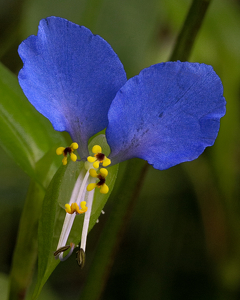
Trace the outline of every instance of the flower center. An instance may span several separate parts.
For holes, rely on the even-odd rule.
[[[106,156],[102,153],[98,153],[94,155],[97,159],[99,162],[103,162],[103,161],[105,157]]]
[[[98,145],[96,145],[92,148],[92,152],[94,153],[94,156],[88,156],[87,159],[90,163],[93,163],[93,167],[97,169],[99,168],[99,165],[101,162],[104,167],[105,167],[111,164],[111,160],[105,156],[102,152],[102,148]]]
[[[85,164],[85,168],[82,169],[75,184],[69,203],[65,204],[65,208],[66,214],[62,230],[56,251],[54,252],[54,256],[62,261],[66,260],[72,253],[75,247],[73,243],[66,245],[76,215],[85,213],[81,241],[79,245],[79,249],[77,252],[77,260],[78,264],[81,268],[84,266],[85,258],[85,253],[86,243],[91,212],[95,189],[96,187],[100,188],[100,193],[104,194],[108,193],[109,189],[106,183],[106,179],[108,172],[106,168],[100,168],[99,173],[97,171],[100,163],[104,166],[110,165],[111,161],[102,153],[102,149],[99,145],[95,145],[92,149],[94,156],[89,156]],[[67,165],[67,156],[69,153],[71,160],[76,161],[78,157],[72,152],[78,148],[77,143],[72,143],[70,147],[59,147],[56,151],[57,155],[63,154],[63,165]],[[68,250],[69,250],[68,254],[63,258],[63,253]],[[73,155],[77,158],[72,159]]]
[[[97,177],[99,180],[98,184],[97,182],[97,187],[99,187],[99,188],[104,185],[106,180],[105,177],[103,177],[100,173]]]
[[[58,155],[62,155],[64,156],[62,161],[63,165],[66,165],[67,163],[67,154],[69,154],[71,159],[71,160],[75,162],[77,160],[77,156],[73,153],[74,151],[74,150],[78,149],[78,144],[76,143],[72,143],[69,147],[63,148],[65,147],[60,147],[56,149],[56,154]]]

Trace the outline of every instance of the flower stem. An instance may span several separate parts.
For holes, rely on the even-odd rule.
[[[93,300],[100,299],[108,278],[112,264],[122,238],[136,201],[140,193],[141,187],[144,181],[149,166],[146,162],[137,160],[130,160],[127,164],[122,177],[122,182],[119,182],[119,188],[112,198],[114,198],[114,205],[108,220],[102,232],[95,256],[89,271],[89,275],[86,281],[85,287],[81,294],[80,300]],[[211,0],[193,0],[192,4],[178,38],[170,59],[171,61],[178,60],[184,61],[189,58],[198,32],[200,28]]]
[[[189,59],[195,40],[198,33],[200,29],[211,0],[193,0],[193,1],[186,18],[181,30],[176,41],[176,43],[172,53],[170,57],[170,61],[175,61],[177,60],[186,61]]]

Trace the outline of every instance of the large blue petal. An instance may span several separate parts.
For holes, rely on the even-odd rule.
[[[212,67],[204,64],[181,62],[168,62],[155,65],[143,70],[139,75],[132,78],[120,89],[112,103],[108,114],[109,122],[106,133],[107,139],[112,151],[110,156],[113,162],[116,163],[134,157],[138,157],[146,160],[157,169],[165,169],[185,161],[189,161],[195,159],[204,151],[205,147],[213,145],[218,133],[220,123],[220,119],[225,113],[225,100],[223,96],[223,89],[221,81],[214,71]]]
[[[56,130],[61,131],[68,131],[72,137],[72,139],[80,144],[80,155],[84,156],[87,155],[87,142],[90,137],[103,129],[107,126],[107,113],[110,105],[118,90],[126,81],[126,75],[122,65],[118,57],[108,43],[100,37],[92,34],[90,30],[82,26],[77,25],[64,19],[56,17],[50,17],[40,21],[38,35],[28,37],[19,47],[19,53],[25,65],[19,74],[19,82],[25,94],[29,100],[37,110],[50,120]]]

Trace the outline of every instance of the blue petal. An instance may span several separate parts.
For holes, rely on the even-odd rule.
[[[218,133],[220,123],[220,119],[225,113],[225,100],[223,96],[223,89],[221,81],[214,71],[212,67],[204,64],[181,62],[177,61],[158,64],[143,70],[139,75],[132,78],[120,89],[112,103],[108,114],[109,122],[106,133],[107,139],[112,151],[110,157],[114,164],[135,157],[145,159],[157,169],[165,169],[185,161],[189,161],[195,159],[204,151],[205,147],[213,145]]]
[[[64,19],[56,17],[50,17],[40,21],[38,35],[28,37],[19,47],[19,54],[25,64],[19,75],[19,82],[25,94],[29,100],[37,110],[50,120],[56,130],[61,131],[68,131],[74,141],[79,143],[80,155],[86,156],[88,152],[87,147],[87,142],[90,137],[103,129],[107,126],[107,113],[112,101],[120,87],[126,82],[126,75],[122,65],[119,59],[109,44],[99,36],[92,34],[90,30],[82,26],[77,25]]]

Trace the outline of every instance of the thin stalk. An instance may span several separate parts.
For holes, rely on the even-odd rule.
[[[176,43],[172,53],[170,57],[170,61],[177,61],[175,60],[187,61],[189,58],[195,41],[202,24],[211,0],[194,0],[190,8],[184,23],[176,41]]]

